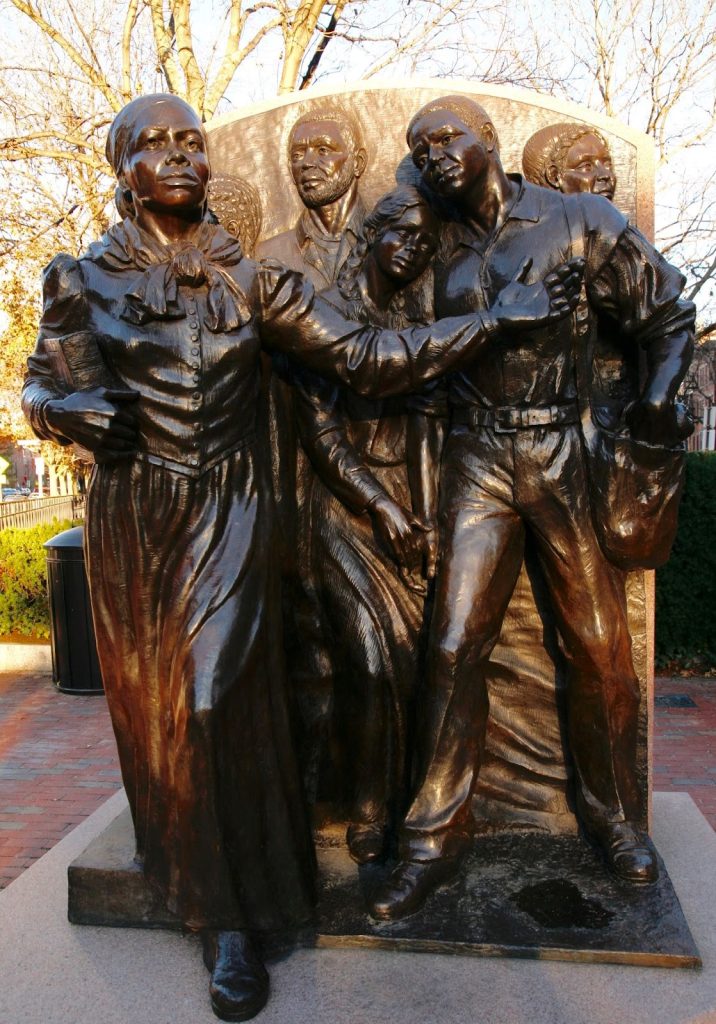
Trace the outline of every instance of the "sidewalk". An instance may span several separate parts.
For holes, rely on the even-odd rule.
[[[68,695],[57,692],[47,676],[0,674],[0,890],[12,881],[121,787],[114,739],[104,698]],[[654,790],[689,793],[714,830],[716,826],[716,679],[688,679],[676,677],[656,680]]]
[[[101,696],[76,696],[59,693],[51,683],[49,676],[17,675],[2,673],[0,677],[0,890],[6,886],[121,787],[116,749],[105,698]]]

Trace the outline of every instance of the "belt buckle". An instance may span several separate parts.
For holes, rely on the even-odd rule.
[[[494,432],[498,434],[513,434],[517,432],[518,424],[514,422],[514,413],[519,411],[511,408],[504,410],[507,414],[504,420],[500,414],[500,411],[496,411],[494,417]],[[506,421],[513,420],[508,424]]]

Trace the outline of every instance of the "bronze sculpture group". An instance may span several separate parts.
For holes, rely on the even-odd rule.
[[[482,669],[499,631],[529,532],[536,542],[569,668],[569,736],[580,816],[615,874],[634,883],[652,882],[658,870],[653,848],[639,829],[634,766],[638,688],[630,654],[623,577],[602,552],[592,521],[581,415],[579,348],[592,320],[606,321],[646,352],[646,383],[626,412],[628,426],[649,446],[677,449],[684,431],[673,402],[690,357],[693,308],[679,299],[683,280],[605,198],[569,194],[569,173],[551,174],[564,155],[577,176],[584,152],[552,147],[545,189],[504,174],[494,127],[484,109],[463,97],[444,97],[422,108],[409,124],[408,142],[422,185],[397,187],[365,218],[356,192],[365,160],[359,130],[337,111],[299,120],[291,134],[288,158],[306,212],[294,229],[258,247],[259,263],[244,257],[240,242],[208,213],[206,138],[196,113],[174,96],[135,99],[116,116],[106,151],[118,180],[124,219],[78,259],[58,255],[46,272],[44,313],[22,400],[38,436],[87,448],[96,456],[86,523],[86,559],[101,666],[144,873],[187,928],[202,932],[213,1010],[224,1020],[245,1020],[259,1012],[268,997],[268,978],[250,934],[296,927],[310,920],[315,890],[315,861],[301,775],[311,784],[311,701],[293,724],[281,642],[282,587],[275,519],[292,509],[295,565],[282,584],[301,595],[289,634],[303,623],[318,684],[343,691],[352,736],[348,845],[357,863],[384,857],[397,834],[400,859],[386,886],[371,898],[371,915],[388,921],[415,911],[435,888],[455,878],[470,841],[469,799],[479,770],[488,704]],[[271,351],[277,388],[262,387],[261,349]]]

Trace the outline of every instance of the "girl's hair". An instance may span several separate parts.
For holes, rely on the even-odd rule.
[[[436,216],[431,204],[420,189],[411,185],[401,185],[383,196],[364,220],[356,241],[338,275],[337,286],[340,293],[361,321],[365,319],[361,296],[358,286],[358,276],[372,247],[388,228],[399,223],[407,210],[419,207],[427,208]],[[414,322],[425,322],[431,319],[430,302],[426,300],[424,283],[421,276],[396,293],[391,308],[396,320]]]

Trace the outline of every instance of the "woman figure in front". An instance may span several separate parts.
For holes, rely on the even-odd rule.
[[[83,446],[95,454],[86,521],[86,560],[100,662],[144,874],[185,926],[202,933],[214,1012],[227,1021],[245,1020],[259,1012],[268,997],[268,977],[248,934],[293,929],[310,919],[314,897],[314,854],[289,732],[280,638],[279,602],[266,441],[257,430],[261,344],[278,347],[368,394],[402,393],[467,361],[504,329],[567,313],[575,297],[573,273],[565,266],[543,286],[515,287],[494,317],[487,313],[396,333],[351,323],[314,296],[312,285],[279,265],[244,260],[239,242],[206,217],[206,193],[210,172],[199,115],[174,95],[139,97],[119,112],[110,129],[106,152],[125,196],[127,216],[79,259],[60,254],[46,271],[44,316],[23,393],[24,410],[39,437]]]

